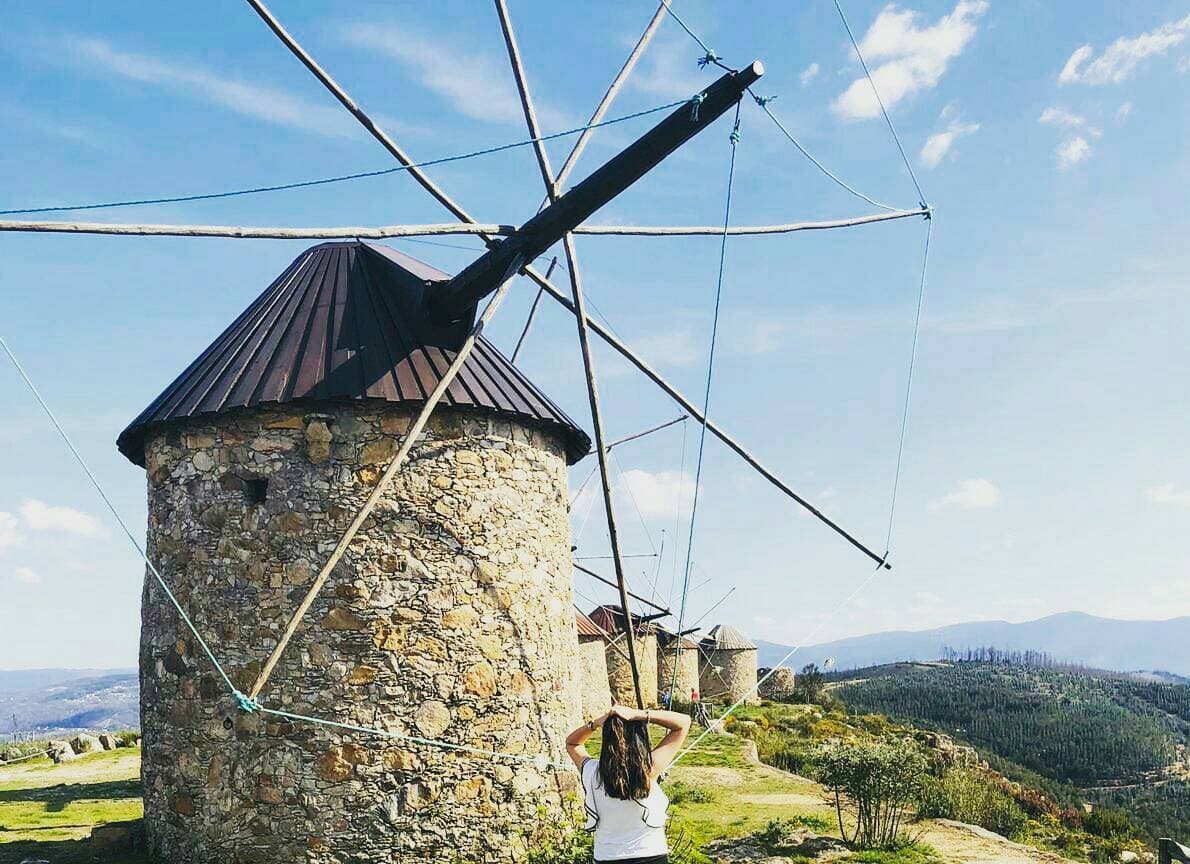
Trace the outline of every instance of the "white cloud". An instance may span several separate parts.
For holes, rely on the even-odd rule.
[[[1133,105],[1131,101],[1127,101],[1120,105],[1116,112],[1115,116],[1116,122],[1123,122],[1128,119],[1132,111]]]
[[[411,71],[421,84],[442,97],[457,111],[467,117],[488,122],[523,124],[523,114],[508,64],[503,58],[478,50],[474,46],[452,43],[437,35],[394,24],[354,23],[342,26],[341,35],[353,45],[398,61]],[[565,118],[535,98],[535,108],[545,132],[561,129]]]
[[[638,469],[632,469],[621,473],[615,487],[618,507],[631,509],[634,513],[638,508],[642,519],[671,519],[689,512],[692,505],[695,487],[693,477],[686,471],[663,471],[654,473]]]
[[[29,530],[36,531],[70,534],[87,537],[96,537],[103,536],[105,532],[99,520],[92,516],[76,509],[64,506],[50,506],[37,499],[27,499],[21,505],[19,510],[23,523]]]
[[[0,548],[20,546],[24,539],[19,529],[18,522],[15,516],[7,512],[0,511]]]
[[[945,130],[931,135],[926,141],[919,154],[919,159],[924,165],[933,168],[949,155],[954,158],[952,150],[954,144],[958,139],[975,133],[980,129],[980,125],[975,123],[964,123],[954,107],[948,105],[941,114],[941,119],[949,121]]]
[[[99,68],[130,80],[178,90],[243,115],[267,122],[318,134],[339,137],[354,134],[354,128],[346,114],[335,106],[312,103],[283,89],[222,76],[196,65],[168,62],[150,55],[119,51],[100,38],[68,38],[65,47],[72,55],[85,62],[89,70]]]
[[[976,33],[976,22],[989,6],[985,0],[959,0],[953,11],[930,26],[919,26],[919,14],[913,10],[899,10],[893,3],[884,7],[873,22],[860,43],[861,51],[870,64],[881,60],[872,70],[872,78],[887,108],[891,108],[903,99],[921,90],[935,87],[953,60],[959,56]],[[865,119],[879,116],[879,105],[866,77],[859,77],[832,104],[832,109],[846,119]]]
[[[1178,490],[1175,483],[1172,482],[1146,489],[1145,494],[1149,501],[1160,504],[1167,504],[1190,507],[1190,490]]]
[[[962,481],[956,490],[936,500],[929,505],[931,510],[954,509],[969,510],[994,508],[1000,504],[1002,497],[999,489],[991,482],[983,478]]]
[[[915,596],[918,603],[927,606],[937,606],[942,604],[942,598],[932,592],[924,591],[918,591]]]
[[[1055,150],[1059,169],[1066,170],[1086,160],[1091,155],[1092,149],[1085,138],[1081,136],[1074,136],[1063,141]]]
[[[1099,128],[1088,125],[1086,118],[1061,106],[1051,106],[1046,108],[1038,118],[1038,123],[1069,129],[1078,129],[1083,130],[1092,137],[1097,138],[1102,137],[1102,132]]]
[[[1184,41],[1190,32],[1190,15],[1180,20],[1172,21],[1134,37],[1120,37],[1113,42],[1097,57],[1092,58],[1095,52],[1091,45],[1083,45],[1074,51],[1059,74],[1059,83],[1082,83],[1097,85],[1121,83],[1131,77],[1145,58],[1165,55],[1170,49]]]
[[[688,329],[658,330],[629,340],[634,352],[654,365],[667,366],[687,366],[705,357],[705,347],[701,348],[697,344],[693,333]],[[617,355],[601,362],[598,369],[600,377],[618,377],[635,371],[635,367]]]
[[[687,42],[674,38],[655,40],[629,81],[633,88],[642,92],[668,99],[674,99],[692,96],[706,86],[706,78],[693,61]]]
[[[1042,124],[1070,128],[1084,127],[1086,123],[1085,117],[1074,113],[1068,109],[1060,106],[1051,106],[1044,109],[1037,121]]]
[[[12,574],[15,579],[26,584],[40,584],[42,580],[40,575],[33,570],[27,567],[16,567]]]
[[[820,67],[817,62],[813,62],[800,73],[799,78],[800,82],[803,87],[808,86],[818,75],[820,71]]]

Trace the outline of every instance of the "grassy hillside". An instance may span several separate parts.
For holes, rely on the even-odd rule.
[[[1046,788],[1056,797],[1114,805],[1126,810],[1148,834],[1190,835],[1190,764],[1187,760],[1187,744],[1190,739],[1190,686],[1105,672],[986,663],[906,664],[857,671],[832,690],[853,712],[874,712],[948,733],[973,745],[1006,774]]]

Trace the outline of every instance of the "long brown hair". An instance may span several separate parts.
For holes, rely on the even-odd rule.
[[[643,721],[626,721],[614,714],[605,720],[602,730],[602,741],[598,766],[603,788],[609,797],[624,800],[642,800],[648,795],[651,787],[652,751],[647,729],[647,723]]]

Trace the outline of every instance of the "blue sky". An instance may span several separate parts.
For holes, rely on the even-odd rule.
[[[1190,614],[1190,462],[1186,406],[1188,234],[1190,23],[1186,3],[917,2],[893,5],[851,0],[845,7],[937,218],[890,571],[837,607],[870,574],[869,562],[708,439],[694,549],[692,617],[736,589],[705,623],[728,621],[757,636],[789,642],[987,618],[1025,619],[1072,608],[1123,618]],[[389,167],[390,159],[282,48],[245,4],[223,1],[192,5],[28,3],[9,9],[0,43],[0,209],[206,192]],[[883,546],[926,225],[919,218],[838,231],[730,240],[711,412],[792,485],[873,546]],[[0,234],[0,327],[135,531],[145,525],[144,475],[115,452],[119,431],[308,243],[300,242]],[[9,367],[0,363],[0,667],[134,664],[142,567]],[[334,4],[277,0],[275,13],[414,157],[426,160],[525,137],[493,7],[481,2]],[[773,112],[828,168],[876,200],[911,208],[918,200],[831,3],[751,2],[743,13],[707,0],[675,0],[674,9],[731,65],[762,58]],[[685,392],[697,399],[706,372],[718,239],[585,238],[578,240],[585,285],[599,315]],[[583,123],[656,7],[648,2],[562,5],[515,0],[509,3],[544,128],[553,132]],[[665,555],[630,560],[632,586],[667,600],[681,574],[698,428],[690,422],[617,450],[617,497],[627,553]],[[439,222],[451,217],[400,174],[325,187],[216,201],[61,215],[120,222],[320,226]],[[743,107],[732,222],[754,224],[863,215],[874,209],[823,177],[750,102]],[[596,216],[599,223],[712,224],[722,220],[731,126],[725,117]],[[543,191],[529,147],[432,169],[430,174],[482,221],[520,222],[535,210]],[[668,20],[610,114],[621,115],[690,96],[715,76],[695,65],[701,49]],[[589,427],[572,318],[546,304],[520,362],[546,391]],[[674,404],[609,352],[597,352],[610,435],[617,436],[678,416]],[[577,180],[652,124],[648,118],[597,132],[573,177]],[[451,272],[471,261],[476,241],[453,237],[448,246],[392,240],[393,246]],[[607,553],[599,505],[581,496],[572,515],[581,556]],[[522,279],[492,325],[492,339],[510,351],[534,292]],[[582,598],[611,597],[579,576]],[[564,140],[549,145],[556,167],[569,148]],[[590,471],[589,459],[571,472],[575,488]]]

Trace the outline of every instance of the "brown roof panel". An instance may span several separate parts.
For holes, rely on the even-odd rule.
[[[422,404],[449,365],[471,326],[465,321],[439,327],[423,312],[428,283],[449,279],[448,275],[386,246],[356,241],[320,244],[304,251],[200,356],[121,433],[116,446],[134,463],[144,466],[144,439],[154,425],[243,408],[299,402],[358,401]],[[590,452],[590,439],[569,417],[482,336],[442,401],[447,407],[501,414],[556,432],[565,442],[568,461],[572,464]]]

